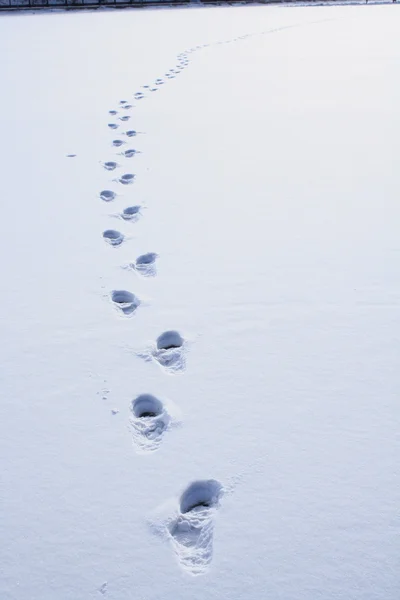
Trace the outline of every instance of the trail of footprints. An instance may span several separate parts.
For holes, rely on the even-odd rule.
[[[164,515],[162,506],[149,523],[154,532],[169,541],[181,567],[193,575],[204,573],[210,565],[213,554],[213,526],[215,514],[224,491],[222,486],[217,480],[198,480],[190,483]],[[142,393],[132,400],[129,409],[129,428],[136,451],[141,454],[153,452],[159,449],[169,431],[181,423],[179,409],[169,400],[161,399],[149,393]],[[186,366],[186,341],[179,331],[168,329],[138,355],[146,361],[155,363],[167,374],[182,374]],[[126,100],[120,100],[118,108],[109,110],[109,115],[116,120],[107,124],[111,132],[118,131],[119,136],[111,141],[111,147],[118,151],[119,161],[134,158],[140,151],[135,148],[125,146],[141,133],[134,128],[123,131],[123,125],[131,120],[135,105]],[[182,52],[177,56],[176,65],[152,83],[143,85],[140,91],[133,94],[133,101],[137,102],[160,90],[165,83],[178,77],[189,65],[191,54],[208,46],[204,44]],[[126,290],[111,290],[110,301],[118,315],[124,318],[133,318],[140,308],[141,301],[133,292]],[[125,267],[144,277],[156,276],[158,253],[148,252],[139,256],[131,263]],[[141,215],[141,205],[133,204],[121,209],[117,216],[124,222],[135,223]],[[104,241],[115,249],[129,238],[116,229],[106,229],[102,234]],[[128,186],[134,184],[135,174],[128,170],[112,180],[113,184]],[[112,189],[104,189],[99,192],[99,199],[108,203],[116,200],[120,194]],[[114,172],[123,168],[123,164],[112,159],[101,163],[105,171]],[[258,34],[247,34],[218,44],[235,42]],[[272,33],[288,27],[261,32],[261,34]]]

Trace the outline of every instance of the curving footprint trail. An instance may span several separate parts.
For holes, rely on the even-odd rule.
[[[204,573],[211,563],[213,554],[213,534],[215,517],[223,492],[227,492],[219,482],[211,479],[195,481],[188,485],[179,498],[178,507],[162,521],[160,526],[156,527],[152,524],[153,530],[169,541],[181,567],[193,576]],[[139,453],[149,453],[159,449],[167,432],[175,425],[180,423],[179,412],[173,403],[163,401],[149,393],[144,393],[132,400],[130,406],[129,428],[135,449]],[[191,55],[211,46],[242,41],[257,36],[274,34],[287,29],[329,21],[336,19],[319,20],[273,28],[265,31],[251,33],[210,44],[197,45],[178,54],[172,67],[163,76],[143,85],[133,96],[133,101],[139,102],[146,99],[149,95],[162,89],[165,84],[181,75],[190,64]],[[185,372],[187,342],[177,330],[169,330],[160,334],[156,341],[137,355],[149,362],[155,362],[166,374],[175,375]],[[131,138],[135,138],[141,133],[135,129],[121,131],[120,125],[130,121],[135,105],[126,100],[119,100],[118,108],[107,111],[117,122],[106,123],[111,133],[119,129],[120,137],[111,140],[111,147],[117,150],[121,161],[131,161],[140,151],[134,148],[121,149]],[[121,317],[133,317],[141,303],[134,293],[126,290],[111,290],[110,295],[111,304]],[[134,262],[125,267],[144,277],[153,277],[157,274],[156,263],[158,256],[155,252],[148,252],[137,257]],[[141,215],[141,205],[133,204],[121,209],[117,216],[126,223],[135,223]],[[123,233],[114,229],[108,229],[102,232],[103,240],[113,247],[119,247],[126,239]],[[125,187],[134,184],[135,173],[125,172],[111,182]],[[99,198],[105,202],[115,201],[119,195],[112,188],[99,191]],[[101,163],[105,170],[111,172],[125,166],[113,160],[107,160]],[[114,409],[113,414],[119,413]]]

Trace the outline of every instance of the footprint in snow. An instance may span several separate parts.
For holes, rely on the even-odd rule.
[[[156,261],[159,255],[153,252],[150,252],[145,254],[138,256],[135,262],[130,264],[130,268],[131,268],[141,275],[146,277],[150,277],[155,276],[157,271],[156,266]]]
[[[114,306],[126,316],[131,316],[136,310],[140,304],[140,300],[132,293],[128,291],[124,290],[115,290],[111,292],[111,299],[114,304]]]
[[[131,109],[132,108],[134,107],[130,104],[125,104],[121,107],[127,110]]]
[[[163,333],[157,338],[155,346],[153,346],[147,351],[143,353],[139,353],[139,356],[143,358],[147,361],[155,360],[167,373],[174,374],[182,373],[184,370],[186,365],[185,358],[185,342],[181,335],[176,330],[170,330]]]
[[[133,205],[135,206],[130,206],[126,208],[120,213],[120,217],[126,221],[137,221],[140,216],[140,212],[141,206],[139,205]]]
[[[128,137],[134,137],[136,136],[138,132],[135,130],[129,130],[125,132],[125,135]]]
[[[102,164],[105,170],[112,171],[114,170],[121,165],[117,165],[119,164],[113,161],[108,161],[103,163]]]
[[[134,149],[127,149],[122,153],[126,158],[130,158],[134,156],[138,153],[138,151]]]
[[[214,521],[223,493],[223,487],[217,480],[194,480],[183,492],[180,497],[178,506],[174,506],[173,513],[169,504],[160,508],[153,517],[150,524],[154,532],[169,540],[179,563],[182,568],[193,575],[199,575],[204,573],[210,565],[213,555],[213,537]]]
[[[103,239],[108,243],[113,246],[117,246],[123,243],[124,237],[122,233],[116,230],[110,229],[103,231]]]
[[[137,452],[144,453],[156,451],[159,447],[162,441],[164,434],[173,426],[180,423],[179,412],[175,406],[170,402],[164,402],[150,394],[141,394],[134,399],[131,403],[130,429]]]
[[[126,143],[125,141],[119,139],[115,139],[114,141],[113,139],[112,145],[115,147],[119,147]]]
[[[118,180],[121,184],[125,185],[129,185],[133,183],[135,176],[136,175],[128,173],[121,176]]]
[[[157,79],[155,82],[156,85],[160,85],[164,84],[164,81],[161,79]]]
[[[78,156],[75,154],[69,154],[67,155],[66,156],[66,157],[71,158]]]
[[[115,110],[109,110],[109,114],[113,116],[117,115],[117,111]]]
[[[138,93],[135,93],[134,98],[137,100],[143,99],[145,97],[144,93],[140,92],[136,92]]]
[[[131,117],[129,115],[125,115],[120,117],[119,116],[119,120],[123,122],[127,122]]]
[[[114,123],[109,123],[108,126],[110,129],[114,130],[118,128],[119,126],[118,124]]]
[[[128,104],[128,101],[126,100],[121,100],[120,99],[119,104],[122,105]]]
[[[116,195],[115,192],[114,192],[110,190],[102,190],[100,193],[100,197],[103,201],[108,202],[109,202],[115,199]]]

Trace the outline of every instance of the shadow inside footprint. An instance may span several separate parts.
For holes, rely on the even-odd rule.
[[[128,316],[133,314],[140,304],[139,299],[135,295],[128,291],[124,290],[114,290],[111,294],[111,298],[114,303],[118,309],[122,311],[124,315]]]
[[[169,532],[175,553],[181,566],[194,575],[203,573],[211,563],[213,552],[213,522],[214,510],[218,507],[220,498],[222,494],[222,486],[217,480],[199,480],[190,484],[182,494],[180,500],[180,513],[174,522],[168,526]]]
[[[136,447],[139,452],[151,452],[157,450],[162,440],[163,435],[170,425],[171,418],[162,402],[157,398],[150,394],[141,394],[131,402],[131,415],[130,422],[133,441]]]
[[[110,129],[114,130],[118,128],[119,126],[118,124],[114,123],[109,123],[108,126]]]
[[[110,229],[111,230],[105,230],[103,233],[103,237],[106,242],[113,246],[117,246],[121,244],[123,242],[124,238],[123,234],[119,231]]]
[[[113,139],[112,145],[115,147],[119,147],[126,143],[122,140],[118,139],[114,140]]]

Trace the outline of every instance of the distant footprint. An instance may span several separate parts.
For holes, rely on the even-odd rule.
[[[139,205],[136,205],[125,208],[120,215],[122,219],[123,219],[127,221],[135,221],[139,218],[141,206]]]
[[[138,132],[135,130],[129,130],[125,132],[125,135],[128,137],[134,137],[136,136]]]
[[[140,301],[135,295],[128,291],[124,290],[114,290],[111,294],[111,299],[115,306],[119,310],[126,316],[131,316],[136,310],[140,306]]]
[[[123,122],[124,122],[128,121],[131,117],[128,115],[123,116],[119,117],[119,120]]]
[[[109,161],[102,163],[104,168],[109,171],[113,171],[114,170],[119,166],[118,163],[117,163],[113,161]]]
[[[155,82],[156,85],[160,85],[164,84],[164,81],[161,79],[157,79]]]
[[[130,104],[125,104],[121,107],[127,110],[131,109],[133,106]]]
[[[116,195],[115,192],[114,192],[110,190],[102,190],[100,193],[100,197],[103,201],[108,202],[109,202],[115,199]]]
[[[126,143],[125,141],[119,139],[115,139],[114,141],[113,139],[112,145],[115,147],[119,147]]]
[[[138,151],[134,149],[128,149],[124,151],[123,154],[126,158],[130,158],[134,156],[138,153]]]
[[[110,109],[109,114],[113,116],[117,115],[117,111],[115,110],[111,110]]]
[[[145,97],[145,95],[141,92],[137,92],[136,94],[135,92],[134,98],[137,100],[139,100]]]
[[[143,353],[139,353],[139,356],[143,358],[147,361],[155,360],[167,373],[173,374],[177,374],[184,371],[186,365],[185,360],[185,342],[181,335],[176,330],[171,330],[163,333],[157,338],[155,347],[150,348],[150,350]]]
[[[174,425],[179,423],[178,413],[176,408],[170,401],[167,405],[151,394],[141,394],[132,401],[131,406],[130,428],[134,444],[138,453],[152,452],[158,449],[162,441],[164,434]]]
[[[114,130],[118,128],[119,126],[118,124],[114,123],[109,123],[108,126],[110,129]]]
[[[135,176],[136,175],[128,173],[121,176],[121,177],[117,180],[124,185],[128,185],[133,183]]]
[[[108,229],[110,230],[105,230],[102,235],[103,235],[104,240],[108,243],[113,246],[117,246],[121,244],[123,242],[124,238],[123,234],[120,232],[116,230]]]
[[[157,271],[156,268],[156,260],[159,255],[153,252],[150,252],[145,254],[141,255],[136,259],[135,263],[131,264],[131,268],[138,272],[140,274],[144,276],[150,277],[151,276],[155,276]]]

